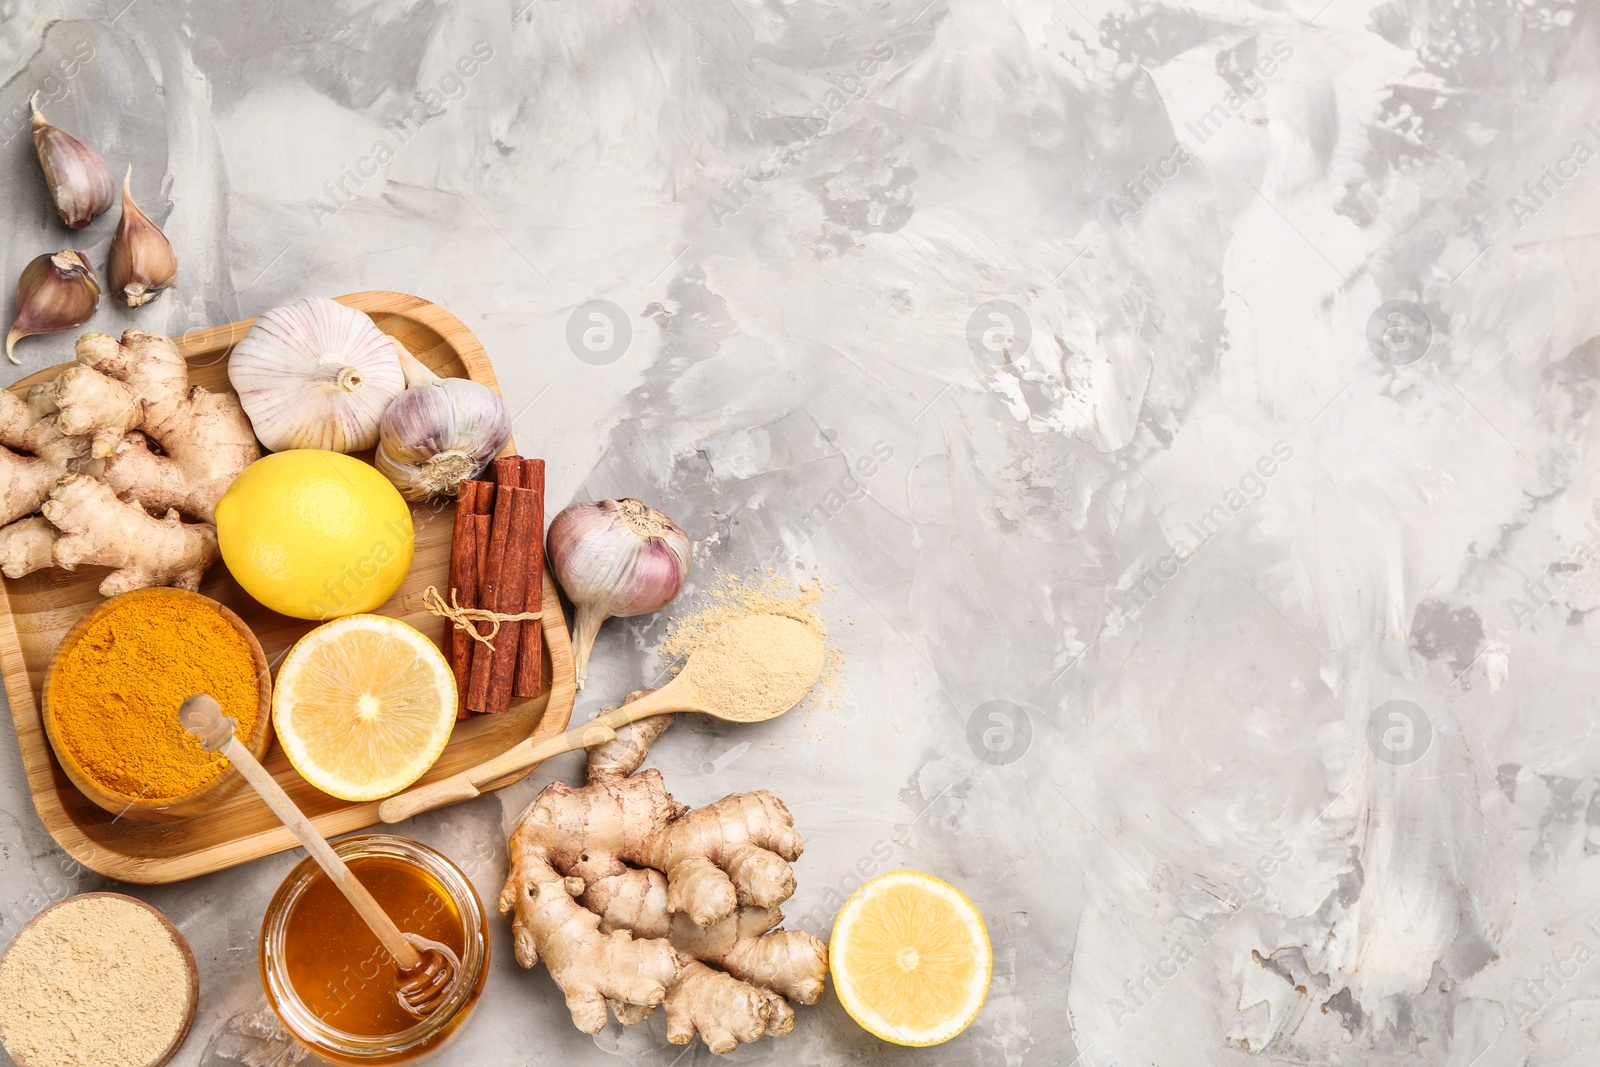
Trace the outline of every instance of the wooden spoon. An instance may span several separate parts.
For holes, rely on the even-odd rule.
[[[488,761],[444,779],[417,787],[383,801],[378,814],[384,823],[395,823],[436,808],[477,797],[485,786],[505,776],[520,773],[555,755],[601,744],[613,739],[620,728],[639,719],[670,712],[694,711],[727,721],[747,723],[773,719],[797,705],[820,676],[826,651],[821,634],[801,621],[780,615],[752,615],[726,623],[698,646],[677,677],[647,696],[602,713],[597,718],[537,744],[530,737]],[[776,663],[762,654],[780,646],[797,653]]]
[[[207,750],[217,751],[229,759],[340,890],[398,966],[395,991],[402,1008],[418,1018],[426,1018],[441,1005],[460,971],[459,961],[451,948],[425,938],[402,932],[346,864],[243,743],[235,735],[236,721],[224,714],[216,699],[199,693],[186,699],[179,709],[180,722]]]

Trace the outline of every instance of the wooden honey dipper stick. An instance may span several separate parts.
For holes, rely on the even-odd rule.
[[[186,699],[179,708],[179,722],[207,748],[228,758],[340,890],[397,965],[396,994],[403,1009],[419,1018],[427,1018],[443,1003],[460,970],[459,961],[449,947],[402,931],[280,786],[235,735],[235,721],[224,714],[216,699],[199,693]]]

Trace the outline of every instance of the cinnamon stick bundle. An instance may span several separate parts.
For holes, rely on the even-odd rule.
[[[460,490],[451,561],[451,585],[462,608],[480,608],[506,616],[542,611],[544,462],[512,456],[496,460],[491,469],[494,481],[464,481]],[[461,697],[460,718],[469,712],[498,713],[508,711],[512,697],[532,696],[544,691],[542,626],[538,620],[502,619],[492,638],[493,650],[461,628],[451,631],[451,660]],[[490,622],[476,622],[477,632],[486,638],[495,627]]]
[[[515,456],[498,459],[494,464],[495,500],[488,544],[483,558],[480,597],[482,608],[504,615],[515,615],[531,610],[525,607],[532,542],[542,541],[542,508],[531,490],[524,488],[524,460]],[[508,710],[515,686],[519,644],[529,626],[521,619],[502,620],[491,650],[481,642],[474,642],[465,706],[474,711],[497,714]]]

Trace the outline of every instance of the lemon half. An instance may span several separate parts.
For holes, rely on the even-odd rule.
[[[950,1040],[967,1028],[983,1007],[992,974],[992,952],[983,919],[974,905],[953,886],[935,877],[913,871],[894,871],[870,880],[853,894],[836,918],[828,951],[835,990],[848,1014],[865,1029],[883,1040],[906,1046],[930,1046]]]
[[[447,660],[430,639],[406,623],[384,616],[365,614],[344,617],[314,629],[292,647],[280,667],[272,699],[273,727],[290,763],[311,785],[342,800],[361,802],[388,797],[414,783],[436,762],[449,740],[457,712],[457,686]]]

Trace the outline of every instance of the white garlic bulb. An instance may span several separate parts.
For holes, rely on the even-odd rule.
[[[390,405],[381,420],[379,444],[373,464],[412,502],[456,493],[462,480],[477,476],[511,439],[510,420],[502,399],[491,389],[467,378],[434,378],[414,384]]]
[[[406,387],[397,347],[365,314],[326,298],[311,297],[263,313],[235,347],[229,359],[229,379],[260,441],[272,452],[308,447],[346,453],[375,446],[384,412]]]

